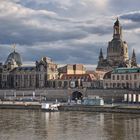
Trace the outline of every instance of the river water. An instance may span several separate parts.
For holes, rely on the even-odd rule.
[[[0,110],[0,140],[140,140],[140,115],[128,114],[120,114],[104,113],[82,112],[50,112],[52,113],[38,111],[26,110]]]

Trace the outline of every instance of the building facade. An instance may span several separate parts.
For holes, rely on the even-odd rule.
[[[121,89],[119,88],[124,89],[140,89],[140,68],[118,68],[114,69],[115,70],[109,72],[104,75],[103,86],[105,88],[116,88]]]
[[[91,82],[97,80],[97,76],[95,72],[93,74],[93,72],[91,73],[86,71],[86,67],[85,69],[84,65],[80,64],[69,64],[65,66],[59,68],[59,73],[60,77],[58,78],[61,80],[68,80],[69,82],[69,86],[70,88],[74,88],[77,87],[75,88],[91,87]]]
[[[97,82],[98,77],[96,73],[94,72],[87,72],[85,68],[82,64],[69,64],[63,67],[59,68],[59,72],[56,64],[51,60],[51,59],[47,57],[43,57],[40,61],[36,61],[35,66],[23,66],[22,64],[22,60],[20,54],[14,50],[13,52],[8,55],[7,59],[4,64],[0,63],[0,89],[26,89],[47,88],[83,88],[98,87],[99,83],[99,81]]]
[[[80,64],[68,64],[64,66],[59,68],[58,70],[59,72],[60,77],[62,74],[85,74],[86,72],[86,67],[85,69],[84,65]]]
[[[8,89],[12,88],[19,89],[31,89],[40,88],[44,88],[48,86],[48,81],[53,79],[58,79],[57,63],[56,65],[51,59],[47,57],[43,57],[40,61],[36,61],[35,66],[22,66],[22,62],[20,54],[14,50],[13,52],[9,54],[7,59],[4,65],[1,62],[0,67],[0,88],[3,89]]]

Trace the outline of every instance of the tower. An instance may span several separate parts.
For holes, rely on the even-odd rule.
[[[104,59],[102,49],[101,47],[99,57],[99,61],[102,61]]]
[[[131,67],[137,67],[137,63],[136,58],[135,50],[133,49],[131,60]]]
[[[115,68],[120,67],[130,67],[128,52],[128,46],[126,42],[127,41],[123,41],[122,36],[122,27],[118,18],[117,18],[113,26],[113,37],[111,41],[109,41],[107,49],[107,56],[105,59],[103,56],[102,49],[100,49],[99,58],[98,64],[96,70],[99,71],[109,71]],[[133,60],[133,64],[135,61],[135,60]],[[132,58],[134,59],[134,57]]]
[[[118,17],[115,23],[114,22],[113,31],[114,29],[113,34],[113,38],[116,39],[122,39],[122,28],[120,24]]]
[[[129,59],[128,54],[128,47],[126,41],[123,41],[122,38],[122,28],[120,24],[118,17],[114,24],[113,29],[113,39],[108,43],[107,54],[107,59],[109,63],[113,66],[117,67],[122,61],[123,63]]]

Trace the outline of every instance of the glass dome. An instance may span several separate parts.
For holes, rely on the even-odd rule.
[[[22,62],[20,54],[14,51],[13,52],[9,54],[7,59],[5,63],[5,65],[9,64],[10,62],[12,65],[13,59],[17,64],[19,66],[23,65],[22,64]]]

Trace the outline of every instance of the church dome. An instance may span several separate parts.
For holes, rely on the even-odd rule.
[[[14,60],[18,66],[21,66],[22,64],[21,57],[19,53],[14,51],[13,52],[9,54],[7,59],[5,63],[5,65],[9,64],[10,62],[12,65],[13,61]]]

